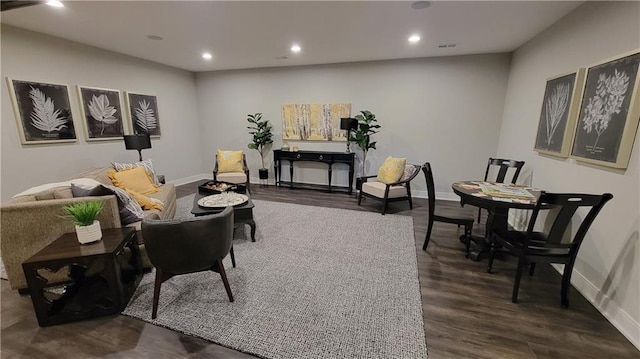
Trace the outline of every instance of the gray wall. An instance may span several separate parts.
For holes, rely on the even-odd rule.
[[[259,112],[274,125],[275,141],[273,148],[280,148],[282,144],[281,105],[292,103],[351,103],[353,116],[361,110],[369,110],[376,114],[382,131],[373,137],[377,142],[377,150],[369,151],[366,174],[374,174],[387,156],[406,157],[412,163],[432,162],[436,179],[436,191],[440,193],[439,197],[451,197],[451,183],[457,180],[481,178],[487,158],[496,153],[510,58],[507,54],[486,55],[419,59],[303,67],[200,73],[196,77],[203,153],[214,153],[216,149],[245,149],[250,139],[246,127],[246,114]],[[317,183],[326,183],[326,171],[323,165],[299,164],[307,168],[294,174],[294,179]],[[299,141],[287,141],[301,149],[345,151],[346,143]],[[261,166],[258,151],[249,151],[247,155],[253,176],[257,178],[257,169]],[[426,196],[426,187],[422,174],[412,186],[415,195]],[[342,169],[334,182],[343,185],[347,184],[347,173]],[[210,159],[205,157],[204,168],[211,167]],[[266,165],[272,165],[271,152]]]
[[[555,75],[569,72],[632,50],[640,48],[640,2],[613,2],[609,3],[586,3],[514,53],[510,74],[498,151],[499,155],[526,160],[524,177],[532,181],[534,185],[550,191],[602,193],[611,192],[614,196],[596,220],[582,245],[573,275],[573,284],[603,312],[636,346],[640,347],[640,246],[639,240],[640,222],[640,135],[636,138],[629,167],[625,170],[612,170],[568,160],[539,156],[533,150],[546,79]]]
[[[194,75],[189,72],[122,55],[92,47],[12,27],[2,26],[1,61],[2,90],[1,127],[1,200],[6,201],[13,195],[27,188],[49,182],[58,182],[88,168],[108,165],[111,161],[132,162],[138,159],[137,151],[126,151],[122,140],[113,141],[85,142],[76,85],[120,90],[123,107],[125,90],[156,95],[162,135],[160,139],[152,139],[152,149],[142,151],[144,159],[153,158],[158,171],[166,175],[168,181],[200,173],[201,159]],[[37,145],[24,145],[20,143],[17,127],[5,82],[6,77],[14,79],[56,83],[69,85],[70,99],[75,125],[79,139],[76,143]]]

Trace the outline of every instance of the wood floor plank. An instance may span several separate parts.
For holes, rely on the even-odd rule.
[[[421,250],[427,228],[427,202],[423,199],[414,199],[414,209],[410,210],[407,203],[390,203],[388,214],[412,216],[413,220],[423,313],[429,358],[535,358],[539,359],[566,358],[639,358],[640,352],[583,297],[573,288],[570,293],[570,309],[560,308],[560,275],[550,266],[538,266],[534,277],[523,277],[518,304],[512,304],[510,299],[516,260],[507,256],[499,256],[494,265],[494,273],[486,274],[486,261],[474,262],[464,257],[464,246],[458,239],[463,230],[454,225],[436,223],[427,252]],[[119,315],[44,328],[38,326],[29,297],[10,290],[7,281],[1,281],[1,358],[86,358],[255,358],[250,355],[219,346],[202,339],[185,335],[128,317]],[[252,185],[252,197],[256,199],[325,207],[358,210],[379,213],[381,203],[367,198],[360,207],[354,195]],[[179,198],[193,193],[205,179],[176,188]],[[481,236],[485,228],[475,223],[474,233]],[[438,206],[459,206],[454,202],[438,202]]]

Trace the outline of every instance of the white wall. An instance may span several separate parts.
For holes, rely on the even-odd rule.
[[[351,103],[353,116],[364,110],[371,110],[377,117],[382,130],[372,138],[377,142],[377,150],[370,151],[367,160],[367,174],[374,174],[387,156],[406,157],[412,163],[432,162],[435,174],[436,190],[444,196],[451,196],[451,182],[462,179],[482,178],[487,158],[496,153],[510,58],[507,54],[486,55],[345,64],[318,66],[201,73],[196,75],[203,152],[213,154],[216,149],[245,149],[250,139],[246,127],[246,114],[259,112],[274,125],[275,140],[273,148],[280,148],[282,144],[281,105],[293,103]],[[326,167],[322,165],[298,164],[307,168],[298,172],[294,179],[317,183],[326,183]],[[287,141],[301,149],[345,151],[346,143]],[[261,161],[257,151],[248,151],[247,156],[254,177]],[[425,196],[427,189],[421,174],[412,185],[415,194]],[[344,169],[337,174],[334,184],[347,185],[347,175]],[[204,168],[212,168],[212,162],[205,156]],[[272,166],[272,153],[268,154],[267,168]],[[269,177],[273,181],[273,170]]]
[[[564,73],[640,48],[640,2],[607,2],[603,3],[586,3],[515,52],[512,61],[498,151],[498,155],[526,160],[524,177],[530,177],[534,185],[549,191],[598,193],[611,192],[615,196],[605,207],[588,233],[579,253],[573,276],[573,284],[586,295],[636,346],[640,347],[640,262],[639,232],[640,228],[640,135],[636,138],[629,167],[625,170],[612,170],[568,160],[540,156],[532,151],[547,77]]]
[[[116,89],[121,91],[121,100],[124,107],[124,90],[157,95],[162,138],[152,140],[152,149],[143,150],[143,158],[153,158],[159,173],[165,174],[168,181],[200,173],[201,160],[194,74],[189,72],[57,38],[12,27],[2,26],[1,61],[2,88],[1,93],[1,200],[6,201],[13,195],[31,186],[60,181],[88,168],[107,165],[112,161],[133,162],[138,160],[137,151],[126,151],[122,140],[112,141],[85,142],[76,85]],[[69,84],[70,98],[75,125],[79,139],[76,143],[37,145],[21,145],[6,83],[6,76],[14,79]]]

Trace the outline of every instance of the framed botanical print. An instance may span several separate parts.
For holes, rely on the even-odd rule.
[[[124,133],[124,127],[121,102],[120,101],[120,91],[108,89],[78,86],[78,93],[80,101],[81,111],[85,132],[86,141],[113,140],[122,140]]]
[[[20,137],[22,144],[39,144],[69,142],[75,142],[77,138],[69,98],[69,93],[67,85],[15,80],[7,78],[7,82]]]
[[[544,154],[561,157],[567,157],[570,151],[580,99],[584,77],[585,69],[580,69],[577,71],[560,75],[547,79],[535,144],[533,150]]]
[[[141,94],[130,92],[126,92],[127,104],[129,111],[133,132],[136,134],[148,134],[152,137],[160,137],[161,133],[160,128],[158,109],[157,100],[156,96]]]
[[[586,78],[570,157],[580,161],[616,168],[627,168],[640,119],[640,99],[638,94],[640,85],[640,75],[639,71],[640,59],[640,49],[599,63],[587,68]]]

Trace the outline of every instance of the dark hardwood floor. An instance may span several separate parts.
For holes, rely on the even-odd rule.
[[[413,211],[408,209],[408,203],[390,203],[389,213],[412,216],[414,221],[417,254],[427,345],[430,358],[639,358],[640,352],[621,334],[579,293],[572,289],[570,293],[570,309],[560,308],[560,275],[549,266],[539,266],[533,278],[525,276],[521,284],[519,304],[512,304],[510,298],[516,262],[511,257],[498,258],[494,264],[494,274],[486,274],[486,260],[475,262],[464,258],[464,245],[457,240],[461,232],[455,225],[435,223],[427,253],[421,250],[426,230],[427,200],[415,199]],[[10,290],[7,281],[1,281],[1,358],[82,358],[93,357],[128,358],[254,358],[249,355],[121,315],[44,328],[38,327],[30,298]],[[254,184],[252,195],[255,199],[378,212],[381,203],[367,198],[359,208],[354,197],[347,194],[265,187]],[[193,193],[204,180],[178,187],[178,197]],[[438,202],[442,206],[457,206],[456,202]]]

